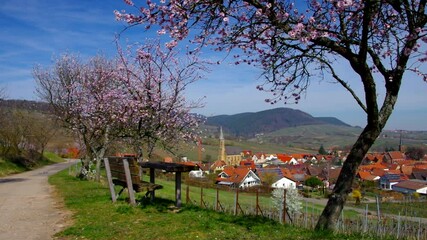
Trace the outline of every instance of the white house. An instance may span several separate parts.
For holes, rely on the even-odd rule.
[[[253,171],[248,168],[242,167],[226,167],[223,172],[221,172],[215,182],[219,185],[225,185],[238,188],[245,188],[259,185],[261,184],[261,180],[260,179]]]
[[[291,189],[295,189],[296,187],[296,182],[286,177],[284,177],[275,182],[271,185],[274,188]]]
[[[203,170],[199,169],[197,170],[193,170],[189,172],[189,177],[196,178],[202,178],[204,177],[203,172],[204,174]]]

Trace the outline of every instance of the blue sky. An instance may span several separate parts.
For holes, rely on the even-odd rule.
[[[113,57],[116,51],[114,40],[115,35],[123,30],[126,25],[115,21],[113,11],[128,8],[121,0],[22,0],[18,1],[8,0],[2,0],[0,7],[0,88],[6,88],[7,99],[17,99],[38,100],[35,91],[35,84],[31,74],[33,67],[37,64],[44,66],[51,66],[53,58],[66,52],[78,53],[83,59],[100,53]],[[263,81],[259,77],[259,70],[246,66],[236,66],[226,63],[218,66],[212,66],[210,73],[205,74],[205,78],[201,81],[194,84],[188,89],[188,98],[197,99],[206,95],[204,108],[196,111],[209,116],[223,114],[232,114],[246,112],[254,112],[277,107],[287,107],[299,109],[317,117],[329,116],[336,117],[345,122],[352,125],[365,126],[366,117],[349,94],[340,87],[327,81],[320,81],[313,79],[308,92],[298,105],[286,105],[282,104],[270,105],[263,101],[270,96],[255,89],[256,85]],[[420,79],[408,74],[405,78],[395,110],[385,129],[427,130],[427,84]],[[140,28],[134,28],[124,32],[121,36],[123,42],[143,41],[148,35]],[[348,66],[341,64],[338,71],[350,80],[357,77],[348,74]],[[353,87],[360,93],[362,87],[350,81]],[[206,58],[214,57],[212,51],[206,50]]]

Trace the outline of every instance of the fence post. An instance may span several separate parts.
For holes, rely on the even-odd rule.
[[[379,201],[379,197],[380,196],[376,195],[376,199],[377,213],[377,234],[379,237],[381,233],[380,222],[380,210]]]
[[[236,217],[237,214],[238,200],[239,191],[237,187],[235,195],[235,203],[234,214]]]
[[[281,221],[283,225],[284,224],[286,223],[286,189],[284,189],[283,194],[282,210],[281,215],[282,213],[281,217],[282,217]]]
[[[188,205],[190,201],[189,190],[189,185],[187,185],[186,188],[186,204]]]
[[[258,216],[258,212],[259,202],[259,187],[256,192],[256,216]]]
[[[366,204],[365,213],[364,230],[362,230],[366,233],[367,232],[368,222],[368,204]]]
[[[203,187],[201,187],[200,202],[200,206],[202,209],[203,205]]]
[[[397,239],[401,238],[400,237],[400,233],[401,223],[401,218],[400,213],[399,211],[398,217],[397,232]]]
[[[216,203],[215,210],[218,211],[219,209],[219,190],[220,189],[216,188]]]

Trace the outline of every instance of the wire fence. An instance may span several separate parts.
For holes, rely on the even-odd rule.
[[[198,187],[191,187],[187,185],[186,190],[186,204],[191,204],[204,208],[235,215],[241,215],[262,216],[279,222],[309,229],[314,229],[322,210],[305,200],[300,213],[290,214],[286,211],[286,205],[279,209],[273,207],[271,201],[269,204],[266,197],[266,192],[261,189],[249,193],[238,189],[231,189],[217,188],[213,190],[208,188]],[[365,210],[359,210],[359,213],[346,217],[343,212],[337,223],[337,231],[341,233],[350,234],[358,233],[368,236],[376,236],[379,238],[385,238],[427,240],[427,219],[419,217],[410,217],[401,215],[383,214],[373,214],[366,205]],[[285,190],[283,195],[287,196]]]

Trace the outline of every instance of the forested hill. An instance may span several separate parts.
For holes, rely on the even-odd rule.
[[[349,126],[349,125],[333,117],[321,117],[317,118],[312,116],[309,114],[299,110],[287,108],[277,108],[275,109],[268,110],[252,113],[243,113],[232,115],[223,115],[208,117],[207,120],[206,125],[218,126],[222,126],[224,130],[228,133],[236,136],[251,137],[259,133],[266,133],[275,131],[284,128],[301,126],[306,125],[312,125],[329,124],[341,126]]]
[[[4,100],[0,99],[0,107],[8,108],[13,109],[21,109],[25,110],[41,112],[46,113],[50,112],[50,106],[48,103],[36,101],[24,100]]]

